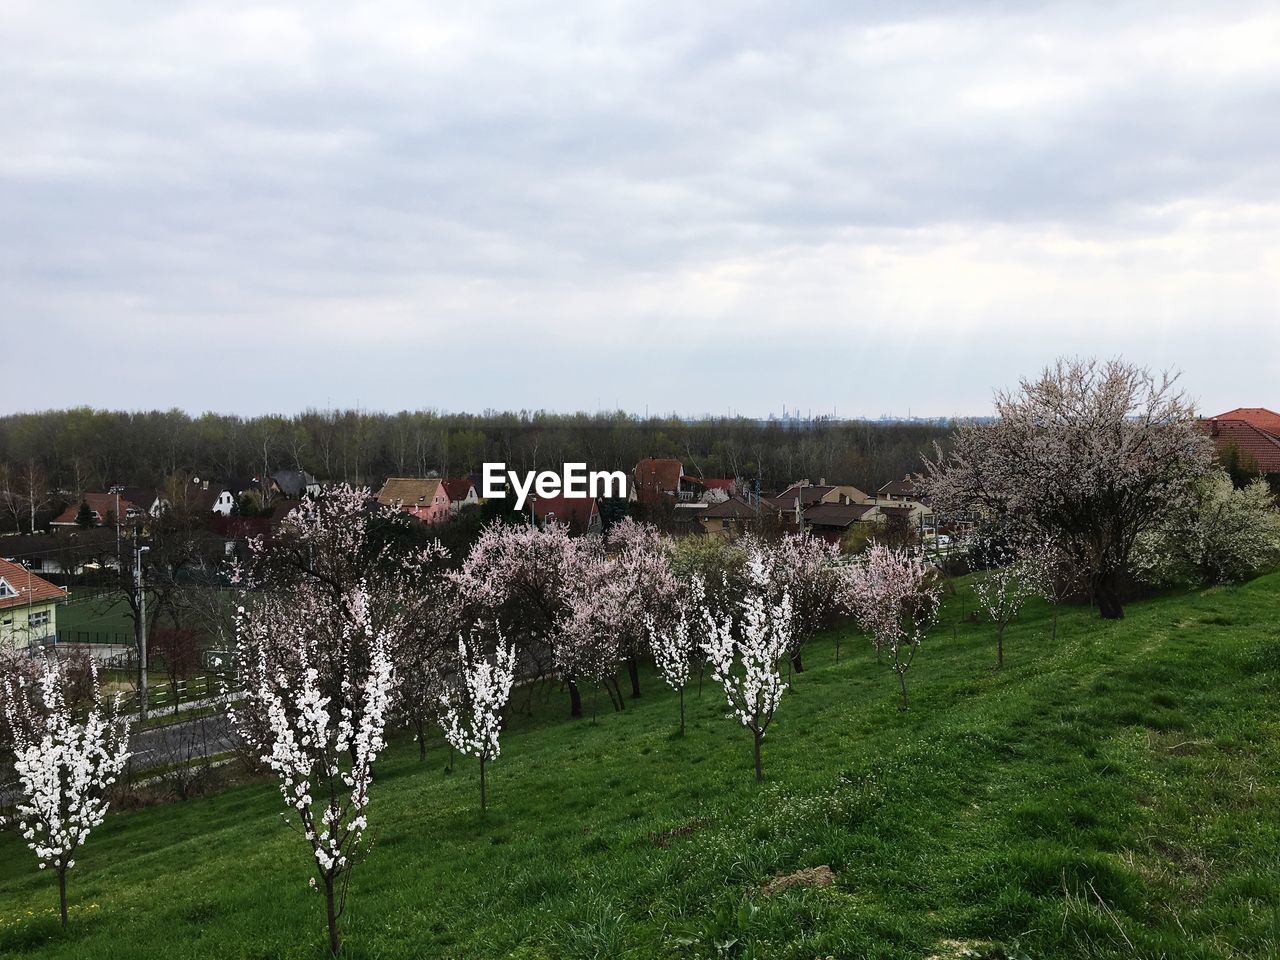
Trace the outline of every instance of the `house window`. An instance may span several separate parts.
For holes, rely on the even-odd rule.
[[[722,519],[722,528],[726,529],[730,528],[731,524],[730,519]]]
[[[0,598],[9,598],[17,596],[17,591],[6,581],[0,578]]]
[[[35,612],[28,615],[28,627],[35,628],[33,627],[45,626],[49,624],[51,616],[50,611],[44,609],[43,611]]]

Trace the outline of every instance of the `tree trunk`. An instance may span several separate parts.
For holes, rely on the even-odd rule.
[[[998,669],[1002,669],[1003,665],[1003,642],[1004,624],[999,624],[997,630],[997,653]]]
[[[65,868],[60,868],[58,874],[60,909],[61,924],[64,930],[68,927],[68,914],[66,884],[66,872]]]
[[[1118,575],[1112,572],[1102,572],[1095,575],[1093,579],[1094,594],[1101,618],[1114,620],[1123,619],[1124,614],[1119,592]]]
[[[340,952],[340,943],[337,924],[338,919],[336,913],[333,880],[331,876],[325,875],[325,888],[329,941],[330,950],[333,957],[337,957]]]
[[[480,806],[482,813],[486,810],[486,762],[485,757],[481,756],[479,760],[480,768]]]
[[[627,666],[632,690],[631,695],[633,699],[641,696],[639,681],[638,659],[633,656],[627,659]]]
[[[763,779],[761,756],[761,748],[762,734],[757,731],[754,735],[754,755],[755,779],[757,783],[761,783]]]
[[[1052,629],[1051,640],[1056,642],[1056,635],[1058,626],[1059,610],[1059,604],[1054,602],[1053,607]]]
[[[898,675],[900,683],[901,693],[901,703],[899,707],[900,711],[904,711],[908,710],[909,706],[907,687],[905,680],[905,673],[898,670]]]
[[[427,758],[427,750],[425,732],[425,724],[419,719],[415,722],[417,727],[419,751],[419,761],[424,762]]]
[[[684,688],[682,686],[679,691],[679,735],[683,736],[685,732]]]
[[[625,711],[625,702],[618,683],[615,676],[606,680],[606,687],[610,692],[610,697],[616,713]]]
[[[576,682],[571,679],[567,681],[571,700],[571,717],[580,718],[583,714],[581,694],[577,686]]]
[[[801,649],[797,647],[791,654],[790,658],[792,667],[796,674],[804,672]]]

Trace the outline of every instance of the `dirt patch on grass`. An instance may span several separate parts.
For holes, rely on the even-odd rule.
[[[762,893],[767,896],[771,896],[796,886],[825,887],[832,885],[835,880],[835,875],[829,866],[824,864],[816,867],[804,868],[793,873],[784,875],[779,875],[762,887]]]
[[[662,832],[651,834],[651,839],[655,846],[666,849],[670,846],[672,840],[690,835],[697,829],[712,822],[712,818],[697,818],[687,823]]]

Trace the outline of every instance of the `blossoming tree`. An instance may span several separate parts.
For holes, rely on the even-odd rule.
[[[40,666],[34,682],[40,693],[33,703],[31,691],[12,683],[5,701],[7,721],[13,741],[16,773],[23,793],[16,805],[16,818],[22,835],[36,856],[41,870],[51,868],[58,878],[60,917],[64,929],[68,923],[66,879],[75,864],[75,852],[86,842],[92,829],[103,823],[109,804],[105,794],[128,761],[128,721],[119,715],[119,698],[107,705],[99,695],[96,668],[92,668],[92,697],[85,721],[77,723],[67,696],[65,669],[55,661],[47,658]]]
[[[679,735],[683,736],[685,731],[684,692],[690,678],[693,657],[698,645],[695,633],[699,625],[698,616],[705,603],[705,590],[701,578],[695,576],[690,580],[686,595],[679,602],[675,619],[662,623],[656,620],[652,614],[646,616],[646,629],[652,654],[659,672],[666,684],[677,691],[679,700]]]
[[[901,693],[900,710],[907,710],[909,705],[906,677],[927,631],[936,618],[942,592],[923,557],[905,548],[895,548],[873,543],[860,563],[850,568],[848,584],[847,601],[863,629],[868,631],[877,650],[890,654],[892,668],[899,680]]]
[[[1017,616],[1028,599],[1043,592],[1041,578],[1044,572],[1031,552],[1019,550],[1002,542],[990,544],[981,554],[991,566],[974,580],[975,594],[996,628],[997,650],[997,667],[1003,667],[1003,641],[1006,628]]]
[[[1178,513],[1193,496],[1198,481],[1213,470],[1213,444],[1198,424],[1192,402],[1176,389],[1176,376],[1158,376],[1122,361],[1060,360],[1036,379],[1022,381],[1017,392],[1000,392],[995,397],[996,419],[959,425],[948,453],[939,450],[920,481],[936,510],[947,514],[1012,522],[1027,540],[1050,535],[1088,576],[1091,593],[1104,619],[1122,618],[1121,583],[1132,570],[1131,557],[1136,540]]]
[[[480,807],[483,812],[486,808],[486,763],[500,755],[500,738],[503,711],[508,701],[515,676],[516,655],[514,646],[503,642],[500,636],[492,662],[477,655],[475,638],[471,650],[460,637],[458,645],[458,682],[455,690],[441,696],[443,729],[450,744],[461,753],[477,757],[479,761]]]
[[[635,615],[629,606],[630,590],[624,579],[615,575],[616,562],[602,557],[596,557],[580,567],[577,577],[567,590],[568,606],[554,628],[554,664],[556,672],[573,688],[586,681],[605,689],[615,710],[622,711],[625,705],[617,681],[617,670],[623,658],[623,637]],[[593,691],[593,723],[595,718],[595,695]]]
[[[317,590],[301,590],[288,596],[273,594],[260,599],[251,613],[241,606],[238,617],[239,655],[245,686],[243,699],[229,710],[235,728],[279,779],[281,793],[314,857],[317,874],[325,896],[330,950],[336,956],[341,948],[338,923],[345,910],[352,868],[361,851],[367,824],[374,762],[386,745],[384,735],[392,703],[394,675],[387,636],[374,630],[367,592],[359,587],[342,599],[345,615],[335,615],[327,597]],[[334,662],[346,664],[335,681],[329,670]]]
[[[544,528],[495,522],[485,527],[460,570],[451,575],[470,618],[496,623],[504,636],[514,638],[538,680],[554,672],[565,677],[569,692],[572,717],[582,716],[582,702],[576,674],[562,668],[576,666],[577,652],[559,649],[564,641],[576,635],[561,629],[581,591],[581,584],[593,576],[602,556],[596,538],[570,537],[567,525],[548,523]]]
[[[627,667],[633,699],[640,696],[638,659],[650,650],[648,620],[669,621],[678,604],[680,587],[674,571],[671,540],[652,525],[625,518],[610,528],[607,544],[612,559],[607,600],[613,604],[613,628],[618,634],[620,652]]]
[[[792,668],[797,673],[803,672],[802,647],[813,635],[830,624],[839,607],[838,600],[843,580],[836,565],[839,555],[839,546],[806,532],[786,534],[772,543],[753,539],[752,547],[760,552],[768,566],[768,581],[775,599],[789,595],[792,608],[792,644],[788,652]]]
[[[761,744],[787,685],[778,670],[778,662],[787,652],[792,639],[792,611],[790,599],[784,594],[776,604],[768,600],[767,566],[760,553],[751,553],[748,564],[751,587],[742,603],[740,614],[736,619],[731,612],[719,615],[704,607],[703,616],[706,633],[704,647],[714,678],[721,683],[734,716],[752,733],[756,782],[762,782]]]

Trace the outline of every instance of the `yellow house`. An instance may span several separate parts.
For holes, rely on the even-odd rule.
[[[56,608],[67,599],[64,589],[43,579],[20,565],[0,559],[0,651],[26,650],[52,643],[56,636]]]

